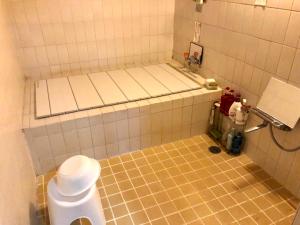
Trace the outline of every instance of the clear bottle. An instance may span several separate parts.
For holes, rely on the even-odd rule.
[[[232,128],[230,132],[229,132],[227,136],[226,148],[229,152],[231,150],[232,144],[233,139],[235,135],[235,128]]]

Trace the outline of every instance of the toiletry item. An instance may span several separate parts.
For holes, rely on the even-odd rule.
[[[209,90],[216,90],[218,87],[218,85],[216,81],[214,80],[216,79],[206,79],[205,82],[205,87]]]
[[[267,3],[267,0],[255,0],[255,4],[254,2],[255,6],[260,6],[265,7]]]
[[[211,111],[209,123],[210,126],[213,126],[215,113],[215,105],[213,105],[211,109]]]
[[[232,130],[228,133],[227,137],[226,148],[229,152],[231,150],[233,138],[235,134],[235,130],[233,127]]]
[[[235,124],[240,125],[245,125],[246,121],[247,121],[250,108],[250,106],[245,104],[247,103],[246,99],[243,99],[242,102],[234,102],[231,106],[229,110],[229,117]]]
[[[185,59],[184,63],[184,67],[189,68],[190,65],[189,52],[184,52],[184,59]]]
[[[240,93],[236,93],[235,98],[235,102],[241,102],[241,94]]]
[[[189,56],[189,52],[184,52],[184,56],[185,60],[188,60]]]
[[[226,87],[223,92],[223,93],[221,97],[220,110],[223,114],[224,111],[226,99],[228,98],[229,94],[229,92],[230,88],[228,87]]]
[[[230,152],[231,154],[236,155],[240,154],[241,152],[244,139],[243,134],[240,132],[239,132],[233,137],[232,142],[232,144]]]
[[[229,114],[229,110],[231,106],[234,102],[235,101],[234,90],[232,90],[228,87],[226,87],[226,88],[223,95],[221,97],[221,106],[220,110],[224,115],[228,116]]]
[[[228,117],[229,113],[229,110],[231,106],[235,101],[235,92],[232,88],[229,92],[229,98],[227,100],[226,106],[225,111],[226,109],[226,114]]]
[[[211,137],[216,140],[220,140],[222,137],[221,125],[220,124],[222,121],[221,116],[222,118],[222,116],[219,110],[220,106],[221,105],[217,102],[216,101],[212,107],[211,116],[209,123],[210,121],[210,127],[208,132]],[[211,123],[212,121],[212,125]]]
[[[242,111],[242,107],[239,107],[236,109],[235,122],[237,125],[244,125],[246,121],[246,114]]]

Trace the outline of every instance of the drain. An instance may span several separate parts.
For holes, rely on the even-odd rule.
[[[218,154],[222,151],[221,150],[218,146],[210,146],[209,149],[210,152],[214,154]]]

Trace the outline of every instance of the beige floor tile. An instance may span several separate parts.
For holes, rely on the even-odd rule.
[[[272,205],[271,202],[269,202],[264,196],[260,196],[258,197],[253,199],[253,202],[262,210],[263,210],[271,206]]]
[[[142,211],[136,212],[131,214],[131,218],[132,218],[134,224],[143,224],[149,221],[149,220],[145,211],[143,209]]]
[[[156,220],[151,221],[151,224],[154,225],[164,225],[168,224],[167,220],[165,218],[161,218]]]
[[[295,211],[291,205],[286,202],[283,202],[275,206],[283,215],[289,215]]]
[[[260,210],[256,205],[254,202],[250,201],[245,201],[247,202],[244,202],[240,205],[248,215],[250,215],[258,213]]]
[[[293,223],[294,219],[294,215],[291,215],[291,216],[284,218],[281,220],[275,223],[277,225],[289,225]]]
[[[108,197],[108,200],[110,204],[110,206],[113,206],[121,204],[123,201],[121,194],[117,193],[119,194],[112,195]]]
[[[149,186],[142,186],[135,188],[135,190],[139,198],[146,196],[151,194],[151,192],[149,188],[147,187]]]
[[[190,208],[185,210],[184,210],[180,212],[181,216],[184,220],[187,223],[191,222],[197,219],[198,216],[197,215],[192,208]]]
[[[207,147],[213,142],[205,135],[204,135],[134,152],[100,161],[102,169],[101,178],[96,182],[100,194],[106,220],[108,225],[125,225],[130,224],[157,225],[211,225],[225,224],[248,225],[254,224],[263,225],[272,224],[281,225],[291,224],[296,209],[299,204],[298,200],[245,155],[233,157],[223,152],[217,155],[213,155],[207,151]],[[39,176],[37,184],[37,196],[39,208],[37,215],[41,218],[42,224],[49,225],[48,211],[45,195],[47,191],[47,183],[55,174],[55,170],[43,176]],[[85,221],[77,225],[88,225]]]
[[[121,192],[122,190],[122,192],[133,188],[133,186],[131,182],[132,181],[121,181],[123,182],[119,182],[118,185]]]
[[[133,223],[130,217],[131,216],[124,216],[126,217],[119,218],[116,220],[116,224],[119,225],[126,225],[124,224],[129,225],[133,225]]]
[[[238,206],[235,206],[231,208],[228,209],[228,210],[233,217],[237,220],[239,220],[247,216],[247,214],[241,207],[237,205]]]
[[[180,225],[184,224],[184,222],[181,216],[179,215],[181,214],[175,213],[177,214],[173,214],[166,217],[167,220],[169,224],[176,225]]]
[[[216,212],[220,211],[224,209],[224,207],[220,202],[218,199],[214,199],[212,200],[207,202],[208,207],[212,210],[210,211]]]
[[[235,221],[234,220],[234,219],[229,212],[230,211],[224,210],[222,211],[221,211],[215,214],[215,216],[218,220],[219,222],[220,220],[221,224],[230,224]]]
[[[113,214],[115,218],[121,217],[127,215],[128,213],[128,211],[125,204],[119,204],[121,205],[113,206],[112,208]]]
[[[264,213],[260,212],[252,216],[252,219],[259,225],[267,225],[272,223],[272,222]]]
[[[140,200],[144,208],[149,208],[155,206],[157,204],[154,197],[152,196],[146,196],[140,199]]]
[[[187,208],[191,206],[190,205],[188,201],[184,198],[180,198],[173,200],[173,202],[175,206],[177,209],[178,210],[182,210]]]
[[[265,215],[269,218],[270,218],[272,222],[277,222],[283,218],[285,217],[284,214],[281,213],[278,209],[274,207],[271,207],[265,210],[264,211]]]
[[[254,219],[250,217],[246,217],[238,221],[240,225],[257,225],[257,223],[253,220]]]
[[[205,217],[211,214],[212,214],[212,212],[209,207],[205,204],[201,204],[195,207],[194,208],[195,212],[197,213],[199,217]]]
[[[204,225],[204,224],[201,220],[198,220],[194,221],[190,223],[187,224],[189,225]]]
[[[114,219],[113,218],[113,213],[111,209],[109,208],[105,209],[104,210],[104,214],[107,221]]]
[[[164,190],[163,192],[155,193],[154,196],[155,199],[158,204],[160,204],[170,201],[170,199],[168,195]]]
[[[141,200],[135,200],[131,201],[126,203],[126,204],[129,211],[131,213],[138,211],[143,210],[143,207],[140,201]]]
[[[212,215],[207,217],[206,217],[202,219],[202,222],[206,225],[221,225],[221,222],[215,217],[217,216]]]
[[[146,213],[149,219],[152,220],[159,219],[157,218],[163,217],[163,215],[159,207],[157,206],[153,206],[153,207],[146,209]]]
[[[109,185],[105,186],[105,191],[107,195],[111,195],[119,193],[120,191],[117,184],[111,184],[113,185]]]

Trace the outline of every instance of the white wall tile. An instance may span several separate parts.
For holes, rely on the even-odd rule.
[[[108,124],[104,124],[105,138],[105,143],[107,144],[111,144],[116,142],[117,138],[117,136],[116,123],[106,123]]]
[[[268,0],[267,5],[268,6],[276,8],[289,9],[291,9],[293,2],[293,0],[280,1],[276,0]]]
[[[266,63],[268,52],[269,52],[270,42],[262,40],[259,40],[257,48],[258,48],[255,59],[254,65],[259,68],[262,69],[264,69]]]
[[[117,121],[116,124],[118,138],[119,140],[128,139],[129,137],[129,129],[128,120],[119,120],[121,121]]]
[[[106,147],[106,153],[108,157],[110,157],[114,156],[119,155],[118,143],[113,143],[115,144],[107,144]]]
[[[120,154],[123,154],[129,152],[131,149],[130,140],[128,139],[124,139],[120,141],[119,141],[118,145],[120,146],[118,147],[119,149]]]
[[[41,136],[39,137],[35,137],[33,140],[33,150],[36,155],[40,158],[50,158],[52,157],[52,153],[50,144],[49,137],[47,136]]]
[[[294,0],[292,8],[293,10],[300,11],[300,1],[298,0]]]
[[[76,1],[47,0],[43,1],[10,1],[10,6],[12,14],[17,43],[20,48],[46,48],[46,55],[49,62],[42,58],[34,61],[35,57],[30,57],[26,60],[22,62],[23,66],[31,70],[34,68],[48,67],[48,70],[54,70],[53,66],[55,65],[56,71],[51,74],[45,73],[42,76],[55,76],[62,72],[62,65],[68,63],[73,63],[80,64],[82,72],[92,69],[92,60],[100,60],[105,59],[107,64],[113,68],[126,64],[152,60],[154,62],[160,60],[170,59],[173,46],[173,28],[175,1],[162,2],[155,4],[149,4],[149,8],[145,7],[145,2],[141,3],[137,1],[133,3],[113,1],[106,1],[102,2],[92,1]],[[72,65],[68,72],[71,73],[77,73],[76,69]],[[34,75],[29,72],[25,74],[36,79],[41,75]],[[103,68],[102,63],[100,63],[101,70]]]
[[[102,124],[98,124],[93,126],[92,125],[91,129],[93,144],[95,146],[100,146],[104,145],[105,141],[105,137],[104,126]]]
[[[107,146],[99,146],[94,148],[95,158],[98,159],[103,159],[107,158],[106,147]]]
[[[296,53],[292,68],[291,73],[289,79],[290,81],[300,84],[300,50],[298,49]]]
[[[286,33],[285,40],[285,44],[286,44],[292,47],[297,47],[298,45],[300,33],[299,26],[300,28],[300,12],[291,12],[291,14],[289,22]]]
[[[140,122],[139,117],[134,117],[136,118],[131,118],[128,120],[129,136],[132,137],[136,137],[140,135]]]
[[[94,149],[92,148],[88,149],[81,150],[80,154],[86,156],[90,158],[95,158]]]
[[[82,128],[77,130],[78,132],[78,137],[81,150],[90,149],[93,145],[91,133],[90,127],[86,127],[88,128]]]
[[[76,152],[80,150],[80,145],[77,132],[78,131],[74,130],[72,131],[68,131],[63,133],[66,146],[66,148],[67,152],[72,153],[72,152]]]
[[[287,79],[289,76],[293,63],[293,62],[295,56],[296,50],[293,48],[288,47],[283,45],[280,58],[277,70],[277,75],[278,75],[282,78]]]
[[[49,136],[50,143],[53,154],[54,155],[62,155],[66,153],[66,149],[64,139],[62,133],[58,133],[60,134],[53,134]]]
[[[271,42],[270,47],[266,61],[265,68],[265,70],[272,73],[276,73],[278,65],[280,58],[282,47],[282,45],[276,43],[272,43]]]

